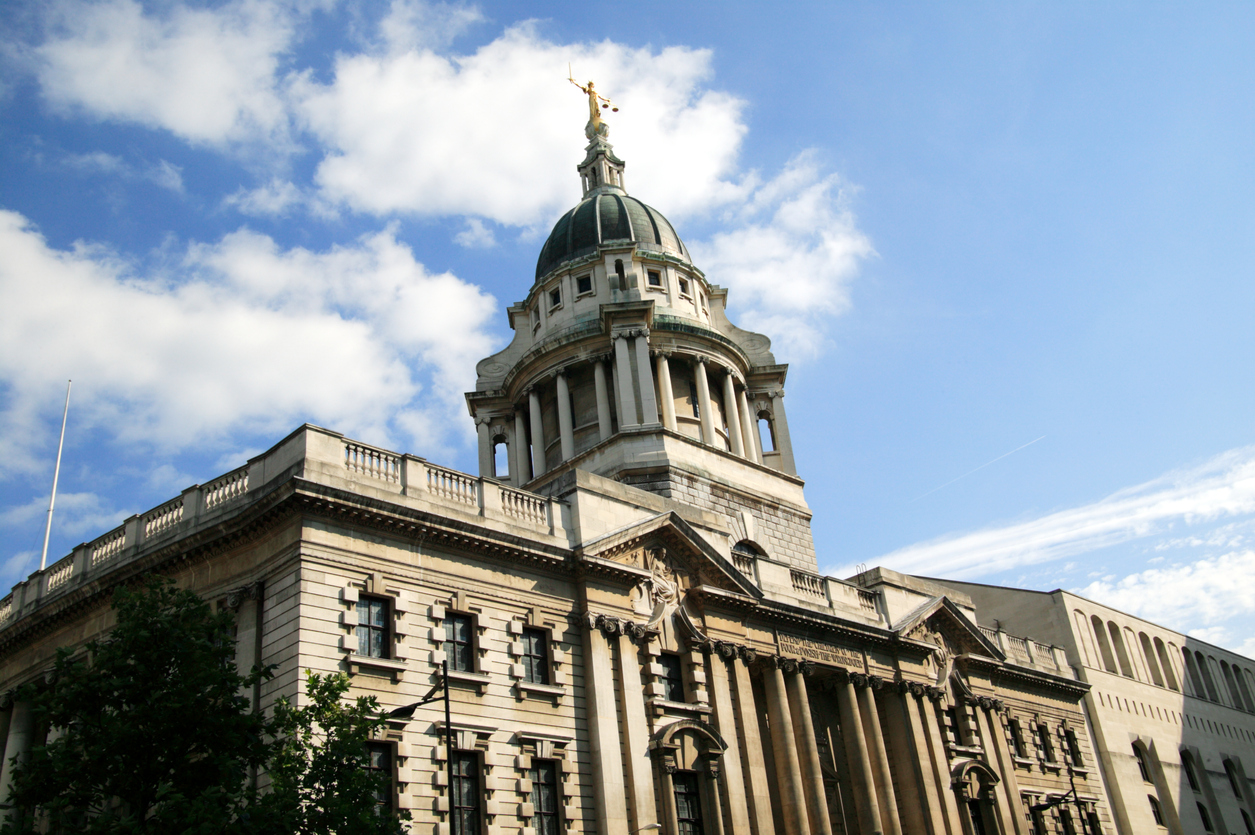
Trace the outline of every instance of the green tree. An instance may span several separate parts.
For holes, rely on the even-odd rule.
[[[348,676],[307,677],[308,704],[298,708],[280,698],[272,719],[254,711],[244,694],[273,674],[257,667],[242,676],[236,669],[231,613],[214,611],[198,596],[163,579],[150,579],[138,590],[120,590],[115,596],[116,626],[106,637],[90,642],[79,652],[59,650],[50,677],[22,688],[19,698],[31,701],[38,727],[52,729],[45,744],[33,747],[26,762],[15,771],[11,803],[24,813],[4,826],[3,835],[26,835],[33,832],[114,835],[309,833],[344,835],[382,835],[399,831],[399,817],[375,805],[388,777],[363,767],[367,741],[385,724],[373,697],[346,703]],[[269,772],[272,788],[259,794],[254,777],[260,769]]]
[[[410,818],[409,812],[387,813],[387,804],[376,805],[376,798],[386,798],[392,787],[386,774],[363,767],[362,757],[369,744],[387,725],[374,696],[358,696],[354,702],[345,702],[350,680],[343,672],[324,676],[307,671],[306,693],[309,704],[294,708],[287,698],[278,699],[275,709],[275,729],[280,738],[279,749],[268,767],[271,787],[260,803],[276,831],[313,835],[333,834],[388,835],[402,831],[399,820]]]
[[[115,595],[116,626],[106,637],[87,643],[84,654],[59,649],[49,682],[27,685],[18,697],[31,700],[37,726],[52,730],[45,745],[34,746],[25,765],[16,771],[11,802],[28,813],[8,831],[111,833],[220,833],[230,830],[253,799],[249,772],[265,764],[272,749],[266,717],[253,712],[242,692],[271,675],[268,670],[255,669],[241,676],[235,668],[230,612],[215,612],[192,592],[177,589],[169,580],[150,579],[139,591],[121,590]]]

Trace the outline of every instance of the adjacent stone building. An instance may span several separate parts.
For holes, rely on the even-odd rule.
[[[1163,831],[1180,834],[1235,833],[1255,835],[1255,792],[1247,775],[1255,764],[1255,661],[1061,590],[1046,593],[950,581],[938,582],[968,594],[976,604],[979,620],[1015,631],[1027,631],[1065,648],[1068,662],[1091,688],[1084,699],[1110,804],[1122,832],[1134,833]]]
[[[451,729],[439,704],[417,710],[375,743],[372,761],[393,775],[393,803],[411,810],[417,833],[602,833],[866,835],[1026,835],[1044,832],[1115,832],[1084,707],[1091,684],[1075,672],[1066,640],[1054,646],[987,626],[972,593],[878,568],[849,581],[820,575],[783,404],[787,367],[775,360],[766,337],[736,328],[725,316],[726,292],[707,280],[663,215],[628,194],[603,122],[592,121],[580,173],[585,195],[557,224],[543,248],[528,296],[508,311],[515,338],[505,350],[481,362],[468,404],[480,437],[480,473],[472,476],[306,425],[240,468],[131,519],[22,582],[0,604],[0,691],[9,694],[0,729],[5,746],[0,794],[11,784],[11,767],[44,733],[12,689],[43,674],[58,646],[75,646],[108,629],[112,588],[156,571],[237,612],[239,664],[275,663],[278,674],[255,695],[263,710],[279,695],[298,696],[303,670],[350,673],[355,692],[375,694],[387,709],[413,704],[450,668]]]

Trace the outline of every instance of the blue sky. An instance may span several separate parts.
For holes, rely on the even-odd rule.
[[[733,320],[768,333],[791,370],[786,401],[823,570],[845,576],[858,563],[1035,588],[1068,588],[1242,652],[1255,655],[1255,343],[1249,322],[1255,307],[1255,8],[1245,4],[798,4],[768,15],[756,4],[456,4],[249,0],[211,4],[108,2],[5,3],[0,22],[0,587],[36,568],[66,378],[75,382],[50,559],[266,448],[305,420],[470,471],[476,462],[461,392],[473,386],[473,363],[508,340],[504,307],[527,294],[539,247],[556,217],[577,200],[585,101],[565,80],[568,62],[621,106],[610,123],[630,191],[668,215],[711,280],[729,288]]]

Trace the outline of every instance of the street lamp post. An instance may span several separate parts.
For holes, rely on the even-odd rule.
[[[424,697],[415,703],[392,710],[387,714],[387,718],[406,722],[410,721],[416,709],[437,701],[444,701],[444,739],[446,747],[447,795],[449,802],[448,816],[451,831],[456,835],[460,835],[454,822],[454,775],[453,742],[451,722],[451,701],[449,697],[449,686],[448,663],[447,659],[442,662],[440,679]],[[438,696],[438,691],[442,691]]]

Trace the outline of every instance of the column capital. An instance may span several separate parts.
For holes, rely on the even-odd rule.
[[[870,686],[870,678],[868,675],[861,673],[852,673],[848,675],[850,683],[854,685],[855,688],[862,689]]]
[[[769,397],[775,399],[783,398],[785,395],[785,390],[781,387],[776,387],[763,392]]]
[[[478,426],[490,424],[493,419],[491,416],[485,415],[477,415],[474,419],[474,423],[478,428]]]
[[[710,358],[704,355],[693,355],[693,361],[704,366],[710,362]]]

